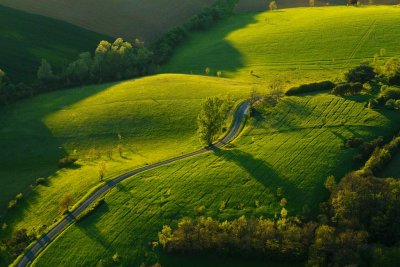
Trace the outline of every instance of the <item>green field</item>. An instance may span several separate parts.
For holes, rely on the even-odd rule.
[[[382,48],[386,50],[386,56],[400,55],[397,41],[400,37],[400,25],[398,21],[400,14],[400,8],[387,6],[380,7],[366,7],[294,8],[256,14],[252,13],[235,16],[223,22],[218,26],[206,32],[193,34],[189,40],[183,45],[167,65],[161,71],[166,72],[195,73],[203,74],[206,67],[224,72],[226,76],[256,83],[279,79],[289,86],[319,80],[342,78],[342,72],[379,52]]]
[[[232,99],[246,98],[249,94],[250,87],[245,84],[224,79],[177,75],[160,75],[126,82],[81,88],[70,89],[39,96],[33,99],[21,102],[7,109],[1,115],[0,139],[1,145],[0,156],[2,160],[0,164],[1,189],[0,200],[3,214],[7,202],[20,192],[28,192],[29,185],[35,183],[36,178],[50,176],[48,186],[40,186],[22,203],[21,207],[8,214],[12,218],[8,223],[13,229],[38,227],[47,223],[57,216],[59,199],[66,193],[72,193],[76,199],[82,198],[90,188],[100,183],[98,176],[98,162],[107,161],[107,177],[113,177],[128,170],[197,149],[202,146],[196,134],[196,118],[201,106],[202,99],[213,95],[223,97],[230,95]],[[57,170],[57,161],[66,155],[76,156],[79,160],[73,168]],[[122,158],[116,148],[119,144],[122,148]]]
[[[215,0],[176,0],[172,1],[164,0],[120,0],[116,1],[104,0],[74,0],[73,4],[67,0],[0,0],[1,4],[28,12],[42,15],[65,21],[90,30],[114,37],[122,37],[128,41],[133,42],[136,38],[140,38],[147,42],[154,41],[171,28],[183,24],[190,17],[198,13],[204,7],[213,3]]]
[[[51,223],[59,214],[58,203],[63,194],[70,193],[78,200],[99,183],[98,164],[104,160],[107,165],[106,179],[111,178],[129,170],[198,149],[201,145],[196,134],[196,119],[201,107],[201,101],[209,96],[229,97],[235,102],[248,97],[252,88],[264,93],[270,80],[281,80],[285,87],[324,79],[341,80],[343,72],[385,48],[387,56],[400,55],[397,42],[400,38],[399,7],[330,7],[326,8],[302,8],[238,15],[228,19],[209,31],[192,35],[160,72],[176,72],[184,74],[164,74],[119,83],[91,86],[58,91],[20,102],[7,108],[0,116],[0,184],[0,203],[5,211],[6,202],[20,192],[27,192],[37,177],[49,177],[48,185],[36,187],[13,211],[6,213],[5,217],[8,227],[4,235],[21,228],[32,230]],[[182,217],[210,216],[223,220],[245,215],[249,217],[273,217],[280,209],[277,191],[281,189],[288,202],[289,215],[301,214],[307,208],[315,216],[320,202],[325,200],[328,194],[323,184],[327,176],[341,177],[347,172],[357,168],[352,159],[359,151],[344,148],[343,144],[349,137],[359,137],[367,141],[382,135],[388,139],[399,131],[400,115],[398,111],[366,109],[369,94],[352,97],[338,97],[322,92],[283,98],[275,107],[259,107],[240,135],[232,144],[204,155],[184,160],[140,174],[119,184],[106,195],[105,204],[88,217],[66,229],[34,262],[34,266],[94,266],[101,263],[106,266],[116,252],[121,256],[121,266],[155,263],[158,259],[163,266],[182,266],[194,259],[185,258],[181,261],[170,255],[161,255],[148,249],[148,242],[155,240],[163,224],[174,224]],[[56,161],[68,154],[79,158],[76,165],[68,169],[58,170]],[[220,70],[226,78],[186,74],[204,74],[205,67],[210,67],[213,72]],[[205,258],[196,260],[201,267],[215,261]],[[122,147],[122,155],[116,150],[117,146]],[[253,266],[262,265],[254,261]]]
[[[110,39],[110,37],[77,27],[67,23],[44,17],[30,14],[5,7],[0,5],[0,68],[8,74],[14,82],[25,81],[31,81],[36,79],[36,73],[42,58],[47,59],[56,69],[64,66],[77,58],[79,53],[87,51],[94,51],[99,41],[103,39]]]
[[[62,259],[63,263],[78,266],[93,266],[101,259],[106,262],[118,251],[124,266],[134,262],[138,265],[144,260],[144,253],[152,254],[146,247],[148,242],[157,239],[157,233],[164,224],[170,224],[182,217],[210,216],[222,219],[236,218],[241,215],[270,217],[279,211],[279,198],[276,194],[277,188],[281,187],[288,202],[289,214],[300,214],[305,204],[314,212],[319,203],[327,197],[323,184],[327,176],[333,174],[338,177],[357,167],[352,164],[352,158],[358,151],[343,148],[343,141],[347,138],[355,136],[369,140],[379,135],[390,137],[395,131],[392,126],[400,120],[399,112],[388,112],[380,113],[367,109],[360,98],[346,99],[322,94],[306,96],[286,98],[274,108],[260,110],[239,139],[226,149],[218,150],[212,153],[157,169],[135,177],[118,186],[106,195],[106,204],[84,221],[72,226],[56,240],[36,262],[38,266],[46,266],[55,264]],[[196,212],[197,207],[205,206],[204,214]],[[221,211],[222,202],[226,203],[225,208]]]

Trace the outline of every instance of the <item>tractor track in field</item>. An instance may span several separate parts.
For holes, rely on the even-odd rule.
[[[178,161],[199,155],[207,153],[215,149],[223,146],[233,140],[239,131],[243,121],[243,118],[248,114],[249,108],[249,101],[245,101],[238,106],[235,112],[233,121],[230,130],[226,136],[218,142],[213,145],[191,153],[169,159],[143,167],[121,175],[111,180],[97,190],[72,212],[58,223],[49,231],[38,240],[34,244],[23,256],[16,265],[18,267],[23,267],[27,266],[39,255],[41,251],[63,232],[66,227],[72,224],[77,216],[81,214],[93,203],[117,184],[137,174],[162,166]]]

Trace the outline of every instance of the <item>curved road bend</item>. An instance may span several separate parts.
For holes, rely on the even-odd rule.
[[[249,102],[246,101],[240,104],[235,113],[233,123],[229,133],[221,140],[214,145],[191,153],[176,157],[170,159],[146,166],[124,174],[110,181],[98,190],[87,199],[75,210],[60,222],[46,234],[37,241],[34,245],[24,256],[17,265],[19,267],[25,267],[38,255],[42,248],[49,244],[57,235],[61,233],[63,229],[73,221],[75,217],[79,215],[104,193],[120,182],[136,174],[161,166],[184,159],[209,152],[216,147],[220,147],[231,141],[238,132],[242,122],[244,115],[247,115],[249,110]]]

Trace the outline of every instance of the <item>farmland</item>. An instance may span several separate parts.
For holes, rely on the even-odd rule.
[[[99,261],[107,262],[115,252],[121,255],[121,259],[124,264],[134,261],[138,266],[142,262],[151,263],[157,256],[147,249],[147,242],[157,239],[157,233],[163,224],[168,224],[182,217],[193,217],[202,215],[225,219],[235,218],[241,215],[270,217],[279,212],[279,198],[276,193],[278,188],[283,188],[283,194],[288,200],[288,209],[291,214],[301,214],[306,205],[314,212],[317,204],[328,195],[322,184],[328,175],[333,174],[339,177],[352,168],[352,158],[357,151],[350,149],[343,149],[343,140],[356,135],[369,140],[378,135],[390,136],[393,132],[391,126],[400,119],[396,112],[380,113],[366,109],[357,99],[344,99],[323,94],[300,97],[291,97],[284,100],[273,109],[262,109],[241,137],[230,147],[210,154],[157,169],[135,177],[118,186],[106,195],[106,203],[95,213],[83,221],[72,226],[55,241],[36,262],[35,266],[44,266],[55,263],[61,259],[66,263],[76,265],[94,265]]]
[[[127,82],[60,91],[40,96],[32,100],[22,102],[2,113],[1,139],[1,195],[2,211],[4,212],[7,201],[13,198],[19,192],[28,192],[29,185],[35,183],[36,178],[50,176],[48,186],[38,186],[21,208],[10,215],[19,214],[17,224],[9,222],[10,226],[29,229],[45,224],[58,215],[58,200],[67,192],[72,193],[77,200],[81,197],[92,187],[99,183],[98,173],[98,163],[103,161],[107,163],[107,177],[112,177],[126,170],[148,164],[199,148],[201,144],[196,135],[196,118],[202,101],[206,96],[213,95],[223,97],[230,95],[232,100],[246,98],[250,89],[246,84],[223,79],[176,75],[162,75]],[[74,168],[58,170],[57,161],[67,155],[71,155],[79,159]]]
[[[346,71],[377,54],[383,59],[400,55],[397,41],[400,37],[399,8],[386,6],[370,7],[325,7],[284,9],[270,12],[238,14],[225,20],[209,30],[190,34],[187,41],[178,47],[170,61],[159,69],[160,74],[133,80],[60,90],[34,97],[6,107],[0,114],[0,209],[4,215],[1,235],[9,238],[14,230],[25,229],[39,234],[60,216],[60,199],[67,194],[73,195],[74,203],[80,201],[102,183],[128,171],[202,148],[196,130],[196,120],[205,97],[216,96],[228,100],[233,106],[253,93],[261,97],[274,90],[274,84],[284,89],[304,83],[326,80],[342,83]],[[333,175],[337,182],[347,173],[362,167],[363,163],[354,159],[362,149],[346,145],[349,140],[358,139],[364,144],[382,136],[386,142],[399,131],[400,114],[397,108],[371,107],[371,98],[376,97],[379,85],[363,86],[362,94],[336,96],[327,91],[279,97],[275,105],[260,97],[240,134],[232,143],[199,156],[179,161],[138,174],[118,184],[105,194],[104,203],[81,220],[69,226],[34,260],[33,266],[98,266],[117,264],[124,266],[150,266],[158,262],[163,266],[187,266],[195,260],[200,267],[211,263],[226,266],[260,266],[260,261],[241,259],[228,263],[221,259],[186,255],[182,257],[150,249],[150,242],[155,241],[164,224],[176,227],[179,219],[209,216],[221,221],[236,219],[243,215],[249,218],[280,218],[283,206],[289,215],[320,220],[320,203],[326,201],[331,193],[324,186],[327,177]],[[398,154],[381,175],[398,177]],[[78,158],[77,162],[68,168],[58,169],[57,162],[68,155]],[[21,192],[25,195],[14,209],[6,209],[7,202]],[[45,177],[45,184],[32,186],[38,177]],[[101,179],[99,167],[106,166],[105,178]],[[282,262],[271,266],[284,267],[293,265]],[[45,8],[45,4],[39,4],[37,8]],[[282,197],[288,202],[282,206]]]
[[[36,73],[42,58],[47,59],[58,70],[77,58],[80,53],[86,51],[93,51],[100,40],[105,39],[109,41],[110,37],[83,29],[60,21],[15,10],[0,5],[0,68],[4,71],[16,82],[30,82],[36,79]]]
[[[168,30],[183,23],[191,16],[196,14],[204,7],[212,4],[215,0],[192,0],[188,1],[184,0],[169,1],[163,0],[124,0],[120,1],[98,0],[75,0],[73,4],[67,0],[51,1],[53,0],[0,0],[1,4],[31,13],[43,15],[67,22],[105,35],[116,37],[121,37],[132,42],[136,38],[140,38],[147,42],[150,42],[155,40]]]
[[[203,74],[206,67],[224,72],[226,76],[256,83],[279,79],[286,82],[288,86],[320,80],[331,79],[340,79],[344,71],[353,66],[380,53],[381,49],[385,49],[387,56],[394,56],[399,54],[396,41],[400,33],[400,26],[397,22],[400,14],[400,8],[383,6],[356,8],[352,7],[308,8],[282,9],[275,12],[266,12],[254,15],[250,13],[232,17],[211,30],[207,32],[193,34],[166,66],[161,70],[165,72],[194,73]]]

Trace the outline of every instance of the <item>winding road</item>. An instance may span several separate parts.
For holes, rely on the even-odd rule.
[[[167,164],[198,155],[206,153],[224,145],[232,140],[238,132],[241,126],[244,116],[248,114],[249,110],[249,102],[245,101],[238,106],[234,115],[234,120],[228,134],[221,140],[212,146],[187,154],[146,166],[124,174],[115,178],[97,190],[76,209],[60,222],[46,234],[41,237],[25,254],[18,263],[17,266],[20,267],[28,266],[30,262],[38,256],[43,248],[58,236],[67,226],[73,222],[75,217],[79,215],[95,201],[117,184],[126,179],[136,174],[162,166]]]

